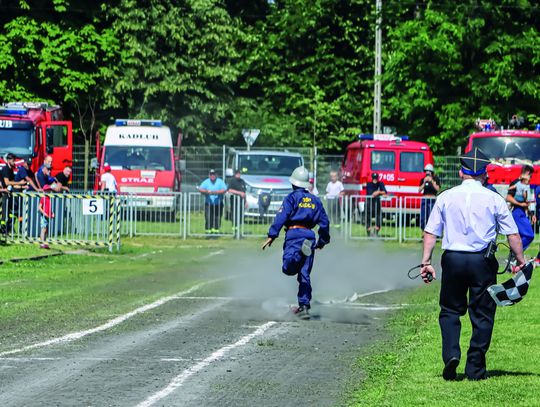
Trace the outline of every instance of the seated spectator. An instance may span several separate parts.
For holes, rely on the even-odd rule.
[[[56,179],[59,185],[59,190],[69,192],[69,189],[68,184],[69,184],[72,171],[72,169],[70,166],[66,166],[61,173],[56,174]]]

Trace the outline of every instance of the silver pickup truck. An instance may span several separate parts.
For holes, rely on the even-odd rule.
[[[299,153],[284,151],[273,151],[267,150],[245,151],[231,149],[227,157],[227,165],[226,172],[227,180],[234,175],[234,169],[239,169],[246,184],[246,195],[247,207],[244,214],[245,218],[273,218],[285,196],[292,191],[292,186],[289,181],[289,177],[295,168],[304,165],[304,160]]]

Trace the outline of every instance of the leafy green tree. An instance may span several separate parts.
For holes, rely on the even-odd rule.
[[[217,0],[185,0],[174,2],[167,0],[123,0],[116,6],[106,8],[107,20],[122,45],[117,66],[119,74],[112,70],[106,77],[110,84],[105,93],[106,106],[116,110],[129,117],[149,117],[160,118],[166,122],[183,129],[187,142],[209,142],[215,140],[222,132],[229,115],[229,106],[234,100],[233,87],[239,75],[238,62],[242,57],[239,51],[242,35],[239,25]]]
[[[118,43],[111,29],[101,27],[96,19],[100,8],[72,8],[67,0],[53,0],[36,2],[20,1],[19,6],[7,7],[0,33],[0,92],[3,101],[16,101],[41,100],[63,104],[69,116],[73,113],[81,133],[86,139],[90,138],[95,127],[95,110],[99,105],[101,78],[115,71],[113,62],[118,51]]]
[[[523,1],[469,1],[456,3],[451,1],[425,2],[407,6],[413,10],[406,19],[389,28],[383,77],[384,101],[384,120],[416,138],[427,140],[436,152],[454,153],[457,146],[463,146],[476,118],[493,118],[504,126],[508,118],[517,113],[523,116],[538,112],[540,105],[540,65],[539,32],[540,11],[535,2]]]
[[[264,18],[249,24],[246,29],[248,34],[245,73],[240,80],[238,93],[244,97],[258,101],[253,107],[268,106],[271,115],[277,118],[288,117],[294,125],[295,132],[284,136],[282,128],[261,132],[260,138],[268,140],[273,145],[295,145],[314,146],[334,150],[353,140],[359,128],[370,129],[372,124],[373,54],[373,2],[365,0],[344,2],[336,0],[282,0],[269,7]],[[256,127],[264,127],[266,123],[261,123]]]

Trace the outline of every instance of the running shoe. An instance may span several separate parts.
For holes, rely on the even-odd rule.
[[[312,247],[312,243],[310,240],[306,239],[302,242],[301,252],[307,257],[311,256],[312,252],[311,245]]]
[[[309,319],[310,315],[309,314],[310,305],[300,305],[291,308],[291,312],[296,316],[301,319]]]

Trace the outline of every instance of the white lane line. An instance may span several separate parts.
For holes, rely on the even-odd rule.
[[[11,357],[7,357],[5,358],[0,358],[0,361],[12,361],[23,362],[44,361],[48,361],[61,360],[64,358],[54,357],[35,357],[23,358]]]
[[[124,314],[112,319],[101,325],[91,329],[70,333],[63,336],[8,351],[0,352],[0,357],[2,357],[18,353],[37,348],[75,341],[89,335],[110,329],[118,325],[135,316],[158,307],[168,302],[182,297],[185,295],[190,294],[206,285],[225,280],[226,279],[216,279],[197,284],[188,289],[170,296],[163,297],[149,304],[140,307],[128,313]]]
[[[144,401],[137,405],[137,407],[149,407],[167,396],[183,385],[183,384],[188,378],[197,373],[211,364],[221,359],[229,352],[240,346],[244,346],[254,338],[260,336],[276,323],[275,321],[270,321],[260,326],[253,332],[243,337],[236,342],[225,346],[215,351],[211,355],[200,362],[185,370],[171,381],[168,386],[148,398]]]
[[[221,296],[223,297],[217,296],[183,296],[177,299],[182,300],[224,300],[228,301],[237,300],[241,300],[244,298],[236,297],[227,297]]]
[[[391,291],[393,291],[390,289],[387,289],[383,290],[378,290],[365,293],[359,294],[355,297],[357,298],[361,298],[377,294],[384,293]]]
[[[194,361],[200,361],[204,359],[198,358],[163,358],[159,360],[165,362],[173,362]]]
[[[212,252],[206,255],[199,258],[197,259],[200,260],[204,260],[208,259],[217,255],[223,254],[226,252],[223,250],[217,250],[219,251]]]
[[[10,285],[19,283],[25,280],[11,280],[13,281],[8,281],[0,283],[0,286]]]

